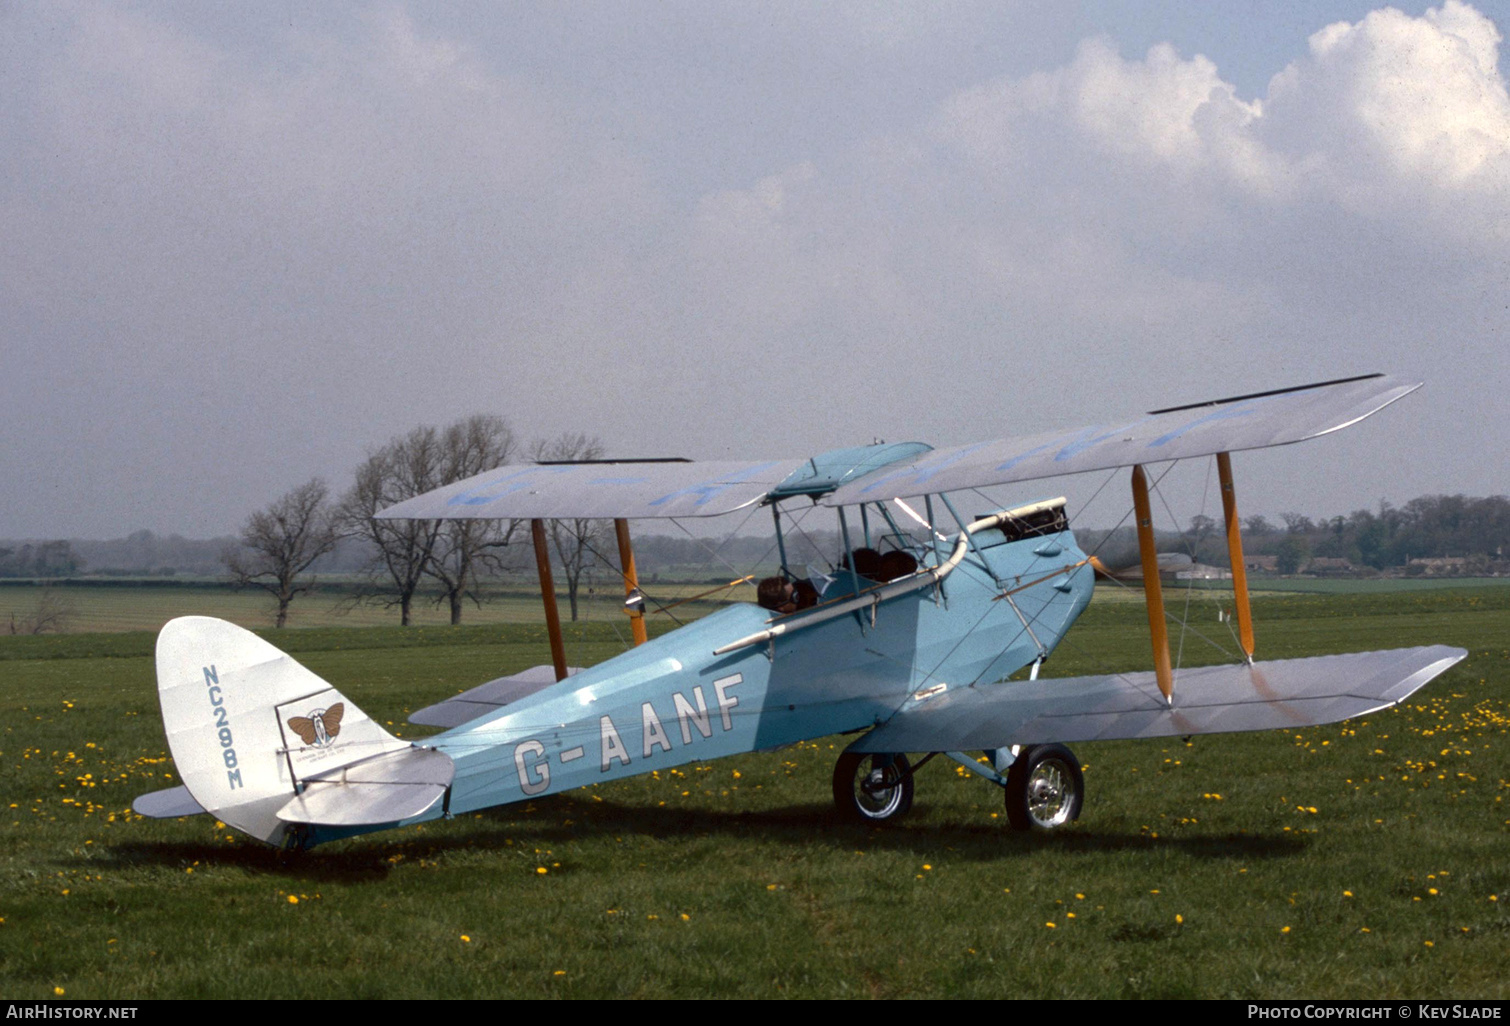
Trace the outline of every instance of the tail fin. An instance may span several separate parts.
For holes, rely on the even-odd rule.
[[[169,622],[159,634],[156,655],[159,696],[169,745],[184,785],[197,803],[225,823],[274,845],[284,840],[293,822],[350,826],[390,823],[421,813],[438,801],[450,784],[455,769],[445,755],[393,737],[325,681],[261,638],[228,622],[206,617],[184,617]]]

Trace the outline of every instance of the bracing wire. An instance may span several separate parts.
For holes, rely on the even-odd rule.
[[[1174,615],[1166,606],[1166,619],[1175,623],[1181,628],[1180,647],[1182,653],[1185,631],[1187,631],[1208,644],[1225,658],[1234,658],[1235,654],[1197,628],[1191,626],[1188,620],[1188,598],[1187,596],[1186,609],[1187,619]],[[1159,495],[1160,502],[1178,533],[1178,522],[1164,495],[1158,487],[1158,481],[1150,485],[1151,491]],[[1187,589],[1194,586],[1192,581]],[[1163,481],[1163,474],[1158,480]],[[1209,485],[1209,468],[1208,470],[1208,487]]]

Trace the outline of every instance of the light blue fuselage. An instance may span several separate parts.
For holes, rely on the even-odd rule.
[[[950,687],[998,681],[1052,651],[1091,598],[1093,573],[1068,530],[1009,543],[997,529],[976,533],[970,553],[944,581],[826,622],[798,628],[808,610],[774,620],[793,624],[778,638],[715,657],[714,650],[770,626],[774,614],[752,603],[729,606],[478,719],[424,741],[453,758],[457,772],[448,802],[418,818],[429,819],[527,799],[618,778],[873,726],[887,720],[910,696],[941,683]],[[853,595],[848,571],[841,571],[825,602]],[[924,549],[914,553],[923,565],[936,565],[941,555]]]

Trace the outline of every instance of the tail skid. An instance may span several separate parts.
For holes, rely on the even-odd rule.
[[[296,824],[355,827],[393,823],[424,813],[443,797],[454,777],[454,766],[446,755],[393,737],[333,687],[286,654],[246,630],[212,617],[184,617],[169,622],[159,635],[156,658],[159,695],[169,745],[185,788],[196,805],[228,824],[268,843],[281,844]],[[147,808],[184,816],[190,810],[187,802],[145,801]]]

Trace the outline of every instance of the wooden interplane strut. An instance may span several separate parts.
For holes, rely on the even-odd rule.
[[[1255,642],[1242,546],[1229,453],[1221,452],[1216,457],[1219,475],[1229,556],[1231,567],[1240,644],[1250,664],[1253,660]]]
[[[540,519],[531,519],[531,530],[554,668],[557,681],[564,680],[568,674],[561,628],[550,565],[544,521]]]
[[[1146,476],[1141,465],[1134,465],[1131,479],[1141,563],[1143,573],[1147,612],[1150,628],[1157,684],[1166,701],[1172,705],[1172,672],[1166,621]]]
[[[614,522],[626,598],[632,598],[638,590],[637,573],[627,519],[617,518]],[[648,638],[644,617],[643,604],[628,610],[631,620],[631,625],[635,646],[644,644]]]

